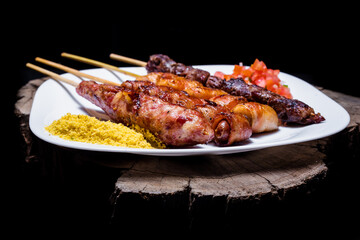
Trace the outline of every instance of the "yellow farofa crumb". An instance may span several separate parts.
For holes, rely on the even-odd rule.
[[[50,133],[59,137],[67,140],[98,144],[135,148],[143,148],[147,149],[158,148],[165,148],[165,145],[159,141],[156,137],[147,130],[142,129],[138,126],[132,126],[133,130],[120,123],[114,123],[110,121],[101,121],[93,117],[85,115],[77,115],[68,113],[45,128]]]

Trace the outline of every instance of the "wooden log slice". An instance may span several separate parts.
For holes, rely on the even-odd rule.
[[[112,223],[133,223],[139,221],[151,221],[150,215],[172,216],[187,221],[186,227],[196,225],[200,220],[208,217],[210,212],[217,212],[216,216],[223,216],[232,215],[235,210],[241,209],[245,202],[258,202],[266,200],[283,199],[288,193],[302,189],[306,192],[310,190],[312,185],[325,177],[328,169],[325,163],[336,152],[348,152],[354,157],[359,157],[359,145],[360,99],[325,89],[319,89],[324,93],[342,105],[351,114],[351,121],[348,127],[340,133],[328,138],[302,143],[269,148],[256,151],[234,154],[216,156],[212,155],[181,157],[155,157],[124,154],[101,153],[91,154],[85,151],[69,150],[53,145],[49,151],[49,145],[33,136],[29,129],[28,119],[34,94],[39,86],[45,79],[32,80],[19,91],[19,100],[16,104],[15,111],[20,120],[20,128],[25,141],[26,161],[36,158],[42,161],[49,161],[39,152],[60,158],[67,157],[67,161],[91,161],[113,169],[120,169],[118,178],[114,185],[114,191],[110,198],[113,206]],[[34,141],[39,149],[33,150]],[[134,216],[142,216],[140,220]],[[57,154],[48,152],[54,150]]]

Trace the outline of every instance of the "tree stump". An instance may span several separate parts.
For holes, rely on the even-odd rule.
[[[33,135],[29,130],[28,121],[32,100],[36,90],[46,78],[31,81],[18,91],[19,99],[15,106],[15,112],[19,119],[21,131],[25,144],[26,162],[38,161],[43,162],[48,160],[42,165],[53,168],[60,168],[65,157],[67,163],[72,162],[87,161],[104,166],[108,169],[116,169],[117,180],[113,182],[113,193],[109,196],[112,212],[109,221],[115,226],[125,226],[134,228],[140,223],[149,226],[156,226],[160,220],[163,227],[191,229],[201,226],[207,229],[218,228],[220,223],[227,223],[236,219],[242,223],[253,220],[253,211],[258,214],[260,210],[248,206],[255,206],[261,203],[273,203],[285,198],[293,193],[307,193],[326,176],[328,168],[325,162],[332,158],[331,156],[340,152],[350,154],[352,158],[359,158],[359,145],[360,99],[355,97],[324,89],[320,90],[343,106],[351,114],[351,121],[348,127],[340,133],[330,137],[313,141],[264,149],[257,151],[217,156],[210,155],[185,157],[160,157],[107,153],[91,153],[84,151],[61,148],[44,142]],[[239,220],[242,216],[246,216],[248,220]]]

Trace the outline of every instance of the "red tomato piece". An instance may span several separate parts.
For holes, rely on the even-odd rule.
[[[249,67],[241,66],[239,65],[235,65],[232,74],[227,75],[221,72],[216,72],[215,75],[224,79],[227,80],[234,78],[242,77],[247,84],[255,84],[259,86],[263,87],[271,91],[286,97],[288,98],[292,98],[289,87],[282,85],[281,81],[278,77],[280,70],[276,69],[277,70],[268,69],[264,62],[257,59],[255,59],[254,63]]]

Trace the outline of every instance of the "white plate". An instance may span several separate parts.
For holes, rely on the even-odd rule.
[[[186,148],[168,149],[139,149],[84,143],[66,140],[60,138],[52,135],[45,130],[45,126],[47,126],[67,113],[78,114],[88,114],[89,110],[98,111],[102,112],[102,110],[80,96],[76,92],[74,87],[52,80],[48,80],[40,86],[36,93],[33,104],[30,116],[30,127],[33,133],[41,139],[50,143],[65,147],[84,150],[97,151],[127,153],[146,155],[169,156],[201,155],[204,154],[226,154],[249,151],[270,147],[297,143],[322,138],[337,133],[346,127],[350,120],[349,114],[338,104],[315,88],[311,85],[300,79],[291,75],[281,72],[278,77],[290,87],[293,97],[302,101],[314,108],[315,112],[320,112],[326,119],[324,122],[307,126],[285,127],[281,127],[275,132],[260,134],[255,134],[248,140],[238,145],[223,147],[219,147],[212,145],[198,145]],[[128,80],[134,78],[106,70],[97,68],[95,69],[84,70],[83,72],[113,81]],[[221,71],[225,73],[231,73],[233,69],[233,65],[202,65],[197,67],[206,70],[213,74],[217,71]],[[146,75],[146,70],[141,67],[129,67],[124,69],[142,75]],[[80,81],[78,78],[70,74],[63,74],[63,76],[76,81]]]

